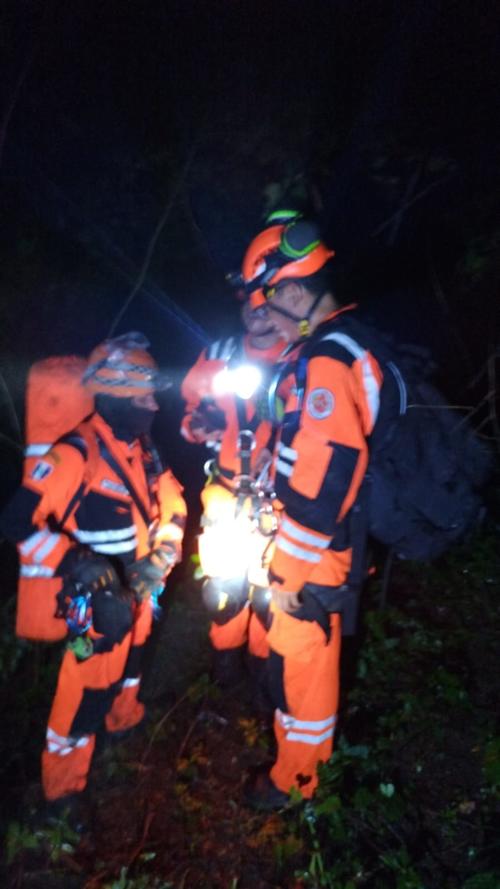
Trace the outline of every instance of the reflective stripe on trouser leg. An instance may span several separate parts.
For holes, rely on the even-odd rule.
[[[88,773],[95,745],[95,735],[86,735],[77,739],[71,738],[60,738],[61,742],[66,742],[58,745],[59,749],[47,738],[47,748],[42,752],[42,783],[44,795],[47,800],[55,800],[72,793],[82,792],[86,786]]]
[[[209,633],[210,640],[214,648],[218,650],[225,650],[234,648],[238,648],[246,644],[248,636],[248,626],[251,613],[249,607],[245,607],[226,623],[222,624],[211,623]]]
[[[145,600],[138,605],[132,630],[132,643],[123,676],[120,688],[105,719],[106,728],[108,732],[124,731],[138,725],[145,716],[145,705],[137,699],[140,691],[140,673],[144,646],[151,632],[152,620],[152,609],[150,600]]]
[[[57,686],[48,722],[47,744],[42,756],[42,784],[46,798],[52,800],[74,792],[81,792],[85,786],[95,743],[95,731],[102,723],[104,708],[108,707],[113,694],[112,689],[122,677],[131,641],[130,632],[112,651],[92,656],[84,661],[79,662],[71,651],[66,651],[61,664]]]
[[[274,727],[278,748],[277,759],[270,773],[271,778],[279,789],[289,793],[292,786],[298,788],[306,799],[312,796],[317,785],[317,765],[328,760],[332,752],[339,691],[340,617],[335,614],[330,616],[331,638],[328,644],[318,639],[315,630],[315,624],[301,621],[301,629],[304,639],[310,631],[315,640],[314,649],[307,661],[283,654],[283,678],[287,709],[287,713],[276,710]]]

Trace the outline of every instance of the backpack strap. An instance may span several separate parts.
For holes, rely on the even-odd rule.
[[[151,517],[149,511],[137,490],[134,483],[128,474],[111,452],[107,445],[96,431],[96,436],[100,455],[120,479],[126,488],[137,508],[144,522],[146,528],[149,528]]]

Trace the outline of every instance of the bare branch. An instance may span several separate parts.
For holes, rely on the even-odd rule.
[[[150,263],[160,235],[169,217],[179,193],[184,183],[195,156],[196,150],[196,144],[194,141],[193,144],[182,169],[174,185],[168,201],[151,237],[146,252],[143,264],[136,282],[113,321],[108,332],[108,337],[112,337],[124,315],[145,281],[149,268]]]

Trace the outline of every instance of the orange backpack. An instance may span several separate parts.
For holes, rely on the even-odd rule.
[[[93,410],[93,398],[80,382],[87,364],[86,360],[76,356],[59,356],[45,359],[34,364],[30,370],[27,383],[25,417],[25,435],[26,441],[24,471],[24,479],[30,476],[38,459],[49,451],[54,443],[77,427]],[[61,586],[61,579],[57,577],[36,575],[36,548],[48,544],[34,535],[18,546],[20,565],[16,622],[16,633],[19,637],[36,640],[53,641],[64,638],[67,632],[65,621],[55,617],[56,605],[56,596]],[[71,543],[62,536],[57,545],[57,555],[61,557]],[[42,535],[56,537],[48,529],[36,533]]]

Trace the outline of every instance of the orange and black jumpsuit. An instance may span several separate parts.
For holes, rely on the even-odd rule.
[[[300,789],[304,797],[311,797],[317,784],[316,766],[331,756],[338,706],[341,621],[334,595],[347,579],[351,568],[353,508],[368,464],[368,438],[378,416],[382,372],[363,339],[363,329],[346,309],[329,316],[302,347],[294,367],[295,384],[288,387],[283,424],[275,455],[275,490],[283,507],[270,572],[271,584],[289,592],[302,592],[302,606],[291,615],[272,605],[273,618],[268,637],[270,648],[269,666],[275,706],[275,731],[278,748],[277,759],[270,774],[277,787],[288,793],[292,786]]]
[[[232,394],[215,395],[213,382],[216,375],[226,367],[240,363],[246,363],[267,368],[273,367],[285,345],[281,340],[266,350],[252,347],[248,334],[241,337],[233,337],[216,341],[204,349],[182,383],[181,393],[186,402],[185,414],[181,426],[181,433],[188,441],[195,442],[190,426],[193,413],[198,410],[204,399],[211,400],[224,415],[225,427],[216,448],[217,453],[215,481],[204,488],[201,497],[204,513],[216,512],[218,502],[225,503],[232,490],[232,480],[241,473],[241,460],[238,450],[239,433],[244,427],[254,432],[255,444],[251,458],[251,464],[254,469],[263,449],[270,446],[273,430],[269,420],[261,417],[258,401],[255,397],[244,400]],[[211,622],[210,639],[216,651],[238,648],[248,643],[250,654],[262,658],[267,657],[268,648],[263,627],[247,606],[231,619],[222,623]]]
[[[90,420],[56,444],[40,459],[29,458],[29,471],[25,473],[22,485],[3,514],[2,523],[6,536],[18,543],[21,566],[21,583],[47,581],[54,597],[62,582],[57,577],[57,566],[69,547],[81,544],[118,562],[123,567],[148,554],[152,547],[163,541],[175,542],[179,557],[186,512],[181,486],[169,470],[163,471],[151,465],[151,456],[137,441],[130,445],[115,438],[110,428],[97,413]],[[103,723],[109,732],[123,731],[139,723],[144,715],[144,706],[138,699],[142,650],[151,630],[152,610],[150,599],[134,603],[132,623],[119,641],[109,642],[91,627],[89,634],[94,642],[94,653],[80,661],[70,647],[65,651],[47,727],[46,746],[42,756],[42,782],[46,799],[53,800],[84,789],[95,743],[95,732]],[[93,465],[90,479],[85,479],[90,460]],[[135,496],[130,495],[127,479],[134,489]]]

